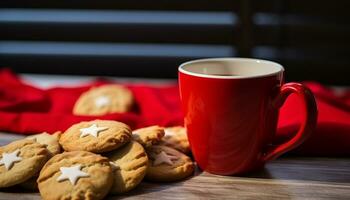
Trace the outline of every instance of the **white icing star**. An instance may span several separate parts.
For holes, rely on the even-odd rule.
[[[100,132],[108,129],[108,127],[98,127],[96,126],[98,125],[94,124],[87,128],[84,128],[80,129],[81,134],[80,135],[81,138],[87,136],[87,135],[91,135],[95,137],[98,137],[98,133]]]
[[[110,101],[109,97],[105,96],[101,96],[96,99],[95,100],[95,106],[99,108],[103,107],[107,105],[109,105]]]
[[[111,167],[113,171],[117,170],[121,170],[119,169],[121,168],[114,163],[110,161],[111,162],[109,162]]]
[[[164,131],[165,135],[163,136],[172,136],[176,135],[175,132],[168,129],[164,129]]]
[[[0,161],[0,165],[4,165],[7,170],[11,169],[15,162],[18,162],[22,160],[22,158],[18,156],[18,155],[20,151],[19,149],[16,150],[10,153],[2,153],[2,159]]]
[[[86,172],[81,171],[81,164],[70,167],[60,167],[61,174],[56,180],[59,182],[69,179],[72,185],[75,185],[79,178],[85,177],[89,177],[89,174],[85,173]]]
[[[160,153],[155,156],[155,159],[153,163],[154,166],[159,165],[163,163],[165,163],[169,165],[173,165],[172,159],[177,159],[178,157],[166,154],[164,151],[161,151]]]

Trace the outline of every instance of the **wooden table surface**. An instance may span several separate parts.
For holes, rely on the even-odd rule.
[[[288,157],[280,158],[267,164],[265,168],[252,174],[240,177],[228,176],[219,176],[196,170],[196,174],[188,179],[180,182],[162,184],[156,183],[143,182],[135,189],[126,195],[120,196],[110,196],[106,199],[209,199],[338,199],[350,200],[350,158],[326,158],[304,157]],[[20,200],[29,200],[40,199],[39,193],[29,193],[21,192],[20,189],[14,188],[13,189],[0,191],[0,200],[7,200],[11,199]],[[22,138],[21,136],[10,134],[0,133],[0,145],[3,145],[13,140]]]
[[[188,179],[180,182],[163,184],[144,182],[131,192],[122,196],[110,196],[106,199],[345,199],[350,200],[350,158],[327,158],[305,157],[291,157],[290,156],[280,158],[267,164],[264,169],[248,175],[240,177],[228,176],[218,176],[206,173],[197,169],[195,175]],[[20,200],[29,200],[40,199],[39,193],[24,193],[15,188],[10,190],[0,190],[0,200],[7,200],[11,199]],[[26,79],[43,87],[48,87],[56,83],[51,79],[48,83],[42,80],[49,80],[44,77],[26,76]],[[0,145],[6,144],[13,140],[21,138],[21,136],[7,133],[0,133]]]

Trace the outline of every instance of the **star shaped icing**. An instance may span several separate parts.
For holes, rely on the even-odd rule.
[[[95,99],[95,106],[99,108],[109,105],[110,101],[110,98],[106,96],[101,96]]]
[[[0,165],[4,165],[6,169],[7,170],[11,169],[15,162],[18,162],[22,160],[22,158],[17,155],[20,153],[20,150],[18,149],[10,153],[2,153],[2,159],[0,161]]]
[[[99,132],[103,131],[108,129],[108,127],[98,127],[96,126],[98,125],[94,124],[87,128],[84,128],[80,129],[80,136],[81,138],[86,136],[91,135],[95,137],[98,137]]]
[[[153,165],[155,166],[159,165],[163,163],[165,163],[169,165],[173,165],[173,163],[172,159],[178,159],[178,157],[171,155],[167,154],[163,151],[159,152],[161,153],[155,155],[154,158],[154,160]]]
[[[60,167],[61,174],[56,180],[59,182],[63,181],[68,179],[71,183],[73,185],[75,185],[79,178],[87,177],[91,176],[89,174],[82,171],[81,170],[81,166],[82,168],[81,164],[70,167]]]
[[[164,136],[172,136],[176,135],[175,132],[168,129],[164,129],[164,134],[165,132]]]
[[[113,171],[120,170],[120,167],[118,166],[114,163],[110,161],[111,162],[109,162],[111,167]]]

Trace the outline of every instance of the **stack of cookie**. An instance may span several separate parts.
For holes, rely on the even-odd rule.
[[[58,133],[51,135],[45,133],[11,143],[0,148],[0,187],[8,187],[19,184],[23,187],[34,189],[36,180],[38,188],[43,199],[103,199],[108,193],[115,194],[124,193],[133,189],[145,178],[150,181],[175,181],[183,179],[193,174],[194,164],[188,155],[190,151],[184,127],[163,128],[158,126],[147,127],[132,131],[126,124],[117,121],[101,120],[94,120],[73,125],[62,134]],[[60,153],[62,148],[64,152]]]

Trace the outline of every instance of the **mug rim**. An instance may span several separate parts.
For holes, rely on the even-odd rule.
[[[221,58],[211,58],[197,59],[189,61],[183,63],[178,67],[178,71],[184,74],[190,75],[191,76],[207,78],[222,79],[243,79],[256,78],[273,76],[279,74],[283,73],[285,69],[282,65],[276,62],[271,61],[262,59],[249,58],[235,57],[225,57]],[[196,63],[206,62],[208,61],[243,61],[248,62],[246,61],[257,63],[271,64],[279,68],[279,70],[275,72],[272,72],[258,75],[244,76],[230,75],[226,76],[212,75],[193,72],[184,69],[185,66]]]

